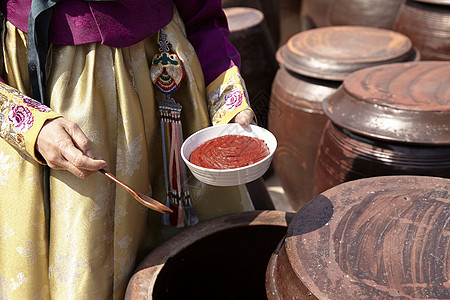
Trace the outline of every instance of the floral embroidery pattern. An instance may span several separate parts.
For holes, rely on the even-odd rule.
[[[17,167],[17,162],[11,159],[10,161],[10,156],[5,154],[4,152],[0,152],[0,191],[2,187],[6,185],[8,177],[9,177],[9,172],[13,170]]]
[[[21,133],[26,133],[33,124],[34,120],[34,118],[29,109],[23,106],[19,105],[13,105],[10,110],[9,114],[8,115],[8,119],[13,125],[16,132]]]
[[[29,97],[25,96],[21,96],[21,98],[25,104],[29,107],[33,108],[41,112],[50,112],[51,110],[51,109],[37,101]]]
[[[246,91],[245,84],[242,78],[239,73],[232,75],[226,83],[222,84],[214,90],[209,93],[208,96],[209,111],[212,118],[213,124],[216,124],[222,120],[226,116],[228,112],[231,112],[236,109],[244,103],[247,102],[248,96]]]
[[[69,254],[57,253],[55,256],[54,263],[49,266],[49,277],[54,279],[61,283],[67,285],[68,290],[76,290],[76,285],[77,281],[81,278],[81,274],[87,272],[91,272],[88,262],[83,258],[77,257],[76,254]]]
[[[16,247],[16,251],[23,257],[27,258],[30,265],[35,263],[37,258],[37,248],[33,242],[34,241],[29,240],[25,242],[25,246],[22,246]]]
[[[25,145],[25,138],[22,134],[18,133],[20,134],[15,135],[15,140],[16,144],[20,145],[24,147]]]
[[[7,127],[8,123],[7,122],[6,116],[0,112],[0,127],[1,125],[0,129],[1,131],[5,131]]]
[[[243,96],[242,92],[236,89],[235,89],[226,94],[224,98],[225,100],[225,108],[227,111],[231,111],[237,108],[242,104],[243,100]]]
[[[126,276],[132,272],[134,263],[136,259],[136,255],[131,255],[131,257],[128,253],[128,251],[125,251],[125,253],[119,257],[115,258],[114,262],[119,264],[117,279],[116,277],[114,281],[116,285],[117,284],[126,278]]]
[[[76,27],[80,27],[91,28],[91,25],[92,17],[86,16],[77,16],[73,17],[68,17],[68,18],[75,26]]]
[[[124,147],[120,147],[117,151],[117,173],[121,176],[132,176],[136,170],[137,170],[141,167],[140,163],[143,157],[142,153],[143,135],[141,134],[134,139],[128,141],[124,139],[120,141]],[[128,149],[124,152],[123,149]]]
[[[35,122],[35,118],[34,113],[49,113],[53,111],[46,106],[31,98],[23,94],[17,90],[0,82],[0,135],[5,141],[19,149],[25,151],[25,135],[32,127]]]
[[[11,292],[15,291],[18,287],[24,283],[27,279],[23,273],[18,273],[16,277],[17,281],[13,278],[9,278],[3,277],[1,273],[0,276],[0,299],[4,299],[6,300],[11,299]]]
[[[215,116],[215,120],[219,120],[223,119],[226,115],[226,111],[225,110],[221,110],[217,112]]]
[[[15,233],[8,225],[5,221],[3,228],[0,232],[0,244],[5,244],[7,239],[10,237],[12,237]]]
[[[119,244],[120,248],[124,249],[128,248],[128,247],[131,243],[132,242],[132,238],[129,236],[128,235],[124,236],[119,242],[118,240],[118,246]]]
[[[16,12],[16,7],[17,3],[16,2],[18,1],[14,0],[10,0],[9,2],[8,0],[7,7],[7,12],[14,13]]]
[[[95,205],[93,209],[89,215],[89,221],[102,220],[107,220],[108,223],[104,223],[113,226],[113,218],[114,212],[113,210],[114,206],[113,202],[114,196],[111,191],[114,191],[114,185],[111,181],[105,184],[107,185],[101,187],[99,193],[95,198]]]
[[[78,125],[83,131],[90,141],[94,141],[99,144],[104,144],[104,138],[100,132],[97,128],[90,128],[88,124],[89,124],[89,119],[86,115],[86,117],[79,118],[77,122]]]
[[[114,222],[115,224],[120,225],[121,221],[122,218],[128,215],[128,212],[124,206],[120,204],[116,209],[115,213]]]

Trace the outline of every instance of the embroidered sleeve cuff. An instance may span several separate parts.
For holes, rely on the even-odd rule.
[[[234,66],[223,73],[210,84],[206,88],[209,112],[213,125],[225,124],[229,122],[241,111],[247,109],[251,109],[249,105],[248,95],[243,78],[241,77],[238,67]]]
[[[36,155],[35,146],[38,135],[45,121],[59,117],[61,116],[46,106],[31,98],[23,94],[17,90],[5,84],[0,83],[0,136],[11,145],[26,153],[40,163],[42,164],[46,163]]]

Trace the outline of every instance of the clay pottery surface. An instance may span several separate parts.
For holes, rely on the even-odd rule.
[[[327,16],[329,25],[333,26],[340,25],[350,25],[367,26],[381,28],[392,29],[396,19],[400,6],[406,0],[332,0],[328,9],[328,16]]]
[[[325,97],[333,93],[339,86],[341,82],[316,79],[299,75],[289,71],[283,67],[277,73],[272,87],[271,102],[269,113],[269,129],[277,138],[278,146],[272,161],[273,168],[284,190],[291,207],[296,211],[313,198],[314,166],[320,139],[328,118],[322,111],[321,102]]]
[[[271,36],[275,45],[278,45],[280,38],[280,9],[279,4],[277,0],[222,0],[222,8],[237,7],[248,7],[260,10],[263,14],[265,19]]]
[[[424,176],[381,176],[346,182],[330,189],[317,196],[300,210],[289,225],[286,237],[271,257],[266,274],[266,287],[268,299],[313,299],[328,300],[345,299],[349,300],[374,299],[450,299],[450,268],[449,261],[450,245],[448,238],[450,231],[448,224],[450,217],[450,179]]]
[[[367,136],[385,140],[417,144],[436,145],[450,145],[450,84],[450,62],[430,61],[419,61],[382,65],[357,71],[346,78],[338,91],[328,97],[322,102],[324,111],[333,122],[351,131]]]
[[[422,54],[422,60],[441,60],[446,61],[450,60],[450,1],[444,1],[432,0],[426,1],[406,1],[399,10],[397,19],[394,25],[394,30],[402,33],[409,37],[414,45]]]
[[[302,29],[306,30],[314,28],[329,26],[350,25],[375,27],[379,28],[392,29],[396,19],[400,6],[406,0],[303,0],[300,15],[301,15]]]
[[[234,7],[250,7],[255,8],[259,10],[262,10],[262,5],[260,0],[222,0],[222,6],[223,8]]]
[[[277,137],[278,145],[272,164],[293,208],[296,210],[313,198],[314,166],[321,136],[328,118],[322,111],[322,102],[324,98],[335,92],[347,75],[361,68],[392,62],[417,59],[417,54],[408,38],[403,35],[389,30],[369,27],[347,26],[338,26],[313,29],[296,34],[288,42],[277,51],[276,57],[281,66],[276,75],[272,87],[269,115],[269,130]]]
[[[209,220],[187,229],[176,235],[147,255],[138,267],[128,285],[125,299],[265,299],[265,271],[271,255],[279,242],[286,233],[289,224],[294,214],[277,211],[254,211],[233,214]]]
[[[263,13],[257,9],[246,7],[231,7],[223,9],[227,17],[230,30],[230,34],[228,38],[240,53],[241,59],[241,72],[242,76],[245,81],[251,105],[255,113],[259,125],[267,129],[267,118],[269,107],[271,87],[274,77],[279,66],[275,59],[276,48],[268,32]]]
[[[428,3],[442,5],[450,5],[450,0],[414,0],[417,2]]]
[[[302,0],[282,0],[278,1],[279,5],[280,15],[280,39],[277,45],[277,47],[281,46],[287,42],[289,38],[301,31],[302,31],[301,18],[300,12],[301,10]]]
[[[328,9],[334,0],[302,0],[300,12],[301,24],[302,31],[303,31],[315,28],[328,26],[330,25],[327,19],[328,13]]]
[[[357,71],[347,77],[339,88],[322,102],[324,111],[330,119],[322,137],[316,162],[314,191],[315,195],[343,182],[360,178],[377,176],[402,174],[450,177],[450,84],[450,62],[427,62],[421,61],[378,66]]]
[[[389,142],[364,137],[336,125],[329,121],[325,127],[318,153],[314,179],[314,194],[316,195],[325,190],[342,183],[362,178],[387,175],[403,175],[407,174],[422,175],[450,178],[450,146],[439,146]]]
[[[391,30],[362,26],[333,26],[308,30],[295,35],[283,46],[276,53],[277,60],[289,70],[302,75],[327,80],[344,80],[346,76],[355,71],[360,69],[382,64],[416,60],[418,55],[409,38]]]

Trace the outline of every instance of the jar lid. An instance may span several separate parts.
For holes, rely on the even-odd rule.
[[[325,98],[322,103],[323,109],[332,122],[355,133],[384,140],[422,144],[446,145],[450,144],[450,62],[438,61],[421,61],[390,64],[372,67],[357,71],[348,76],[340,87],[332,94]]]
[[[380,176],[345,182],[330,189],[317,196],[298,211],[289,226],[284,244],[278,254],[278,272],[280,287],[291,285],[302,291],[304,286],[310,293],[311,299],[331,300],[338,299],[448,299],[448,288],[442,288],[446,283],[448,271],[448,255],[450,248],[447,237],[448,233],[448,216],[450,201],[450,179],[425,176]],[[420,281],[412,274],[421,274]],[[293,288],[285,290],[290,292]]]
[[[229,7],[223,9],[226,16],[230,32],[235,32],[240,31],[247,30],[260,24],[264,21],[264,15],[260,10],[248,7]]]
[[[420,2],[433,4],[444,5],[450,5],[450,0],[415,0],[413,1]]]
[[[334,80],[344,80],[347,75],[357,70],[364,68],[387,63],[410,61],[418,59],[418,53],[414,48],[410,39],[405,34],[386,29],[362,26],[330,26],[312,29],[301,32],[293,36],[277,51],[276,56],[278,62],[290,71],[303,75],[321,79]]]

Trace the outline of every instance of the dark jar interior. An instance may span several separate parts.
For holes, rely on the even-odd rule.
[[[265,284],[265,272],[272,253],[287,231],[285,227],[264,225],[262,226],[250,226],[230,229],[219,232],[202,239],[189,246],[167,261],[159,274],[153,289],[153,299],[266,299]]]

